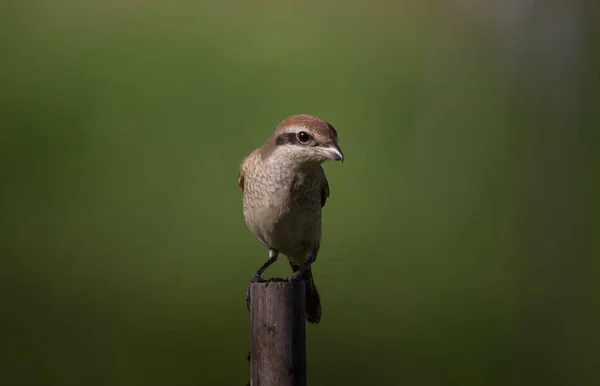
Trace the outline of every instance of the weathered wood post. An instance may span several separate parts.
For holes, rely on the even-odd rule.
[[[252,283],[250,289],[251,349],[251,386],[306,386],[306,343],[305,320],[305,286],[304,282],[291,283],[287,281],[279,282]]]

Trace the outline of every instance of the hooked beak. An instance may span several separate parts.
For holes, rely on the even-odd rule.
[[[333,144],[325,150],[327,150],[327,157],[330,159],[337,161],[342,161],[343,163],[344,158],[342,150],[341,150],[337,144]]]

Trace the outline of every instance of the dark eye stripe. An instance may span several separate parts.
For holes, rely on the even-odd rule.
[[[276,145],[294,144],[297,143],[296,134],[294,133],[281,133],[283,134],[279,134],[276,138]]]
[[[312,146],[310,147],[318,146],[318,144],[314,138],[309,136],[309,140],[305,142],[300,142],[295,133],[283,133],[276,136],[275,142],[277,146],[289,144],[293,144],[305,146]]]

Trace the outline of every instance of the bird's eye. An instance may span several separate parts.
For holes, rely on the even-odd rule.
[[[310,138],[310,135],[307,133],[303,131],[302,131],[298,133],[297,137],[299,142],[304,143],[308,142]]]

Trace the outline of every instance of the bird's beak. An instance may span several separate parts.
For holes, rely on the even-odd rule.
[[[332,144],[331,146],[327,148],[327,157],[333,160],[338,161],[342,161],[343,163],[344,158],[342,150],[341,150],[337,144]]]

